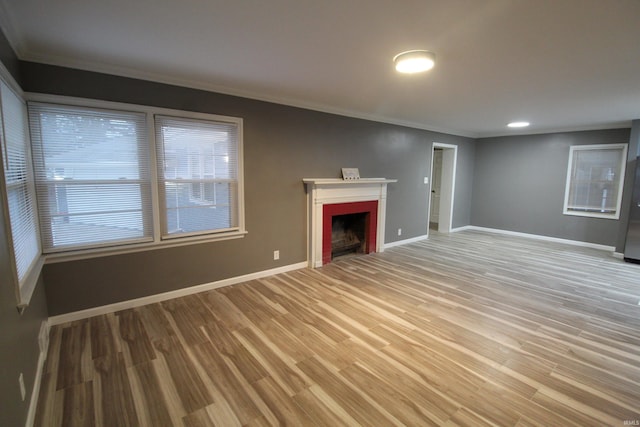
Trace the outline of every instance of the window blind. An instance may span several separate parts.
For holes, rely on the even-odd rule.
[[[29,110],[36,175],[36,186],[39,208],[43,248],[45,252],[135,243],[153,240],[152,202],[149,155],[145,113],[140,113],[39,103],[29,103]]]
[[[567,192],[566,211],[573,212],[596,213],[606,215],[619,215],[623,177],[623,170],[626,159],[626,146],[617,144],[609,146],[575,146],[570,149],[570,177],[568,181]]]
[[[0,129],[0,135],[2,143],[2,156],[6,186],[12,242],[19,285],[21,288],[31,267],[40,255],[40,249],[35,201],[34,180],[31,164],[26,104],[2,81],[0,88],[2,125]]]
[[[178,237],[234,230],[239,228],[238,187],[238,123],[224,122],[164,116],[155,116],[159,187],[163,204],[162,227],[163,238]]]

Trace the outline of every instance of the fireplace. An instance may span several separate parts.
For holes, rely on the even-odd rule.
[[[356,220],[360,222],[351,233],[357,235],[355,240],[352,235],[348,238],[343,236],[342,248],[337,252],[345,252],[348,246],[357,253],[363,253],[382,252],[384,244],[384,223],[386,207],[386,192],[387,184],[397,181],[381,178],[366,178],[354,180],[330,179],[310,179],[303,179],[307,189],[308,203],[308,258],[310,267],[315,268],[331,262],[332,256],[332,236],[334,232],[335,217],[337,221],[347,221]],[[351,239],[351,244],[345,241]],[[356,245],[356,239],[361,242]]]
[[[330,204],[323,204],[323,210],[322,261],[325,265],[337,256],[353,253],[368,253],[375,252],[377,238],[376,234],[377,226],[378,201],[357,202]]]
[[[351,254],[367,253],[368,243],[367,234],[369,223],[369,213],[354,213],[352,214],[345,214],[332,216],[331,247],[331,260]]]

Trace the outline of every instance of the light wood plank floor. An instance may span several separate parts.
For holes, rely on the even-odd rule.
[[[640,419],[640,266],[627,264],[601,251],[466,230],[452,235],[433,234],[430,240],[391,249],[383,253],[345,259],[316,270],[300,270],[156,304],[52,327],[36,422],[38,426],[160,426],[367,425],[570,426],[635,425]]]

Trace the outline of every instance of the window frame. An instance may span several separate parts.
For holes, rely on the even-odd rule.
[[[63,251],[46,254],[46,263],[53,263],[138,252],[234,239],[243,238],[247,233],[245,226],[244,203],[244,182],[243,119],[235,117],[142,105],[73,97],[25,92],[25,98],[27,102],[49,103],[80,107],[145,113],[146,120],[151,180],[152,184],[151,188],[153,240],[149,242],[127,244]],[[161,216],[163,207],[159,192],[155,127],[154,115],[182,117],[190,119],[216,121],[232,121],[238,123],[238,139],[237,143],[238,161],[237,169],[238,177],[238,226],[232,230],[223,232],[185,236],[169,239],[163,239],[161,235]]]
[[[35,121],[31,121],[39,108],[41,113],[58,114],[66,114],[73,117],[83,113],[86,117],[112,120],[128,116],[133,124],[137,123],[136,130],[142,132],[136,138],[137,163],[138,177],[122,179],[110,178],[78,178],[58,180],[47,177],[46,168],[47,160],[44,149],[36,147],[42,144],[42,140],[35,135],[43,137],[42,132],[32,132],[31,142],[34,153],[33,164],[36,174],[36,192],[39,204],[42,250],[46,255],[60,252],[79,251],[104,247],[115,247],[153,241],[152,208],[153,201],[150,195],[153,184],[150,171],[151,163],[148,152],[149,137],[146,133],[148,130],[146,114],[122,109],[116,110],[112,109],[80,106],[57,103],[43,103],[30,100],[29,103],[36,112],[30,111],[30,128],[40,125],[40,116]],[[63,243],[55,246],[53,239],[54,229],[53,224],[55,216],[47,209],[51,202],[51,193],[65,192],[91,185],[102,187],[110,186],[139,187],[140,195],[140,210],[142,226],[142,235],[135,237],[123,237],[111,240],[107,239],[95,242]],[[91,215],[101,212],[84,212],[82,215]],[[108,214],[115,211],[106,209],[102,214]],[[145,195],[150,199],[148,203],[144,203]],[[77,213],[66,213],[72,217]],[[51,247],[46,243],[50,241]],[[110,193],[100,193],[106,195]]]
[[[0,122],[2,137],[0,148],[3,152],[0,156],[0,182],[3,189],[0,193],[0,205],[3,210],[5,227],[9,254],[11,258],[11,279],[14,284],[17,306],[20,312],[28,306],[38,281],[45,260],[42,253],[35,187],[35,177],[32,160],[30,130],[28,123],[28,112],[26,106],[26,95],[4,67],[0,65],[0,80],[4,86],[16,96],[22,105],[24,116],[26,146],[25,154],[26,172],[24,182],[16,183],[8,183],[5,176],[5,146],[4,142],[5,134],[4,116],[0,117]],[[34,229],[37,247],[36,255],[30,260],[29,265],[21,276],[19,270],[14,238],[14,232],[11,219],[11,211],[9,202],[11,189],[23,188],[31,202],[31,206],[34,217]],[[0,104],[0,114],[3,114],[3,109]]]
[[[622,198],[624,190],[624,186],[628,148],[628,144],[624,143],[614,143],[612,144],[576,145],[570,146],[565,188],[565,194],[563,208],[563,214],[566,215],[595,218],[619,220],[621,212]],[[617,149],[621,150],[621,156],[620,173],[618,179],[618,188],[615,212],[611,213],[582,210],[574,210],[569,207],[569,198],[572,185],[572,172],[574,160],[574,152],[580,151],[613,150],[611,149]]]
[[[238,214],[243,211],[240,204],[243,199],[239,199],[240,191],[231,193],[230,198],[235,202],[230,204],[229,209],[237,224],[227,228],[209,229],[185,232],[171,232],[168,228],[168,217],[167,213],[169,209],[165,192],[167,182],[182,182],[189,185],[188,190],[188,196],[191,201],[202,206],[217,204],[216,186],[213,187],[213,201],[206,200],[206,183],[227,182],[234,184],[240,189],[241,176],[240,171],[241,140],[242,119],[224,116],[206,115],[183,114],[177,115],[155,114],[154,123],[156,134],[156,162],[158,175],[157,186],[159,194],[161,227],[160,226],[161,240],[181,239],[191,237],[230,233],[244,229],[244,217]],[[164,160],[164,150],[163,143],[157,139],[164,121],[175,121],[180,122],[181,120],[207,126],[213,125],[230,126],[236,129],[236,179],[225,179],[215,178],[215,168],[211,177],[207,178],[205,163],[202,155],[192,156],[193,153],[188,151],[185,160],[190,173],[196,162],[200,178],[174,179],[162,176],[162,172]],[[200,194],[198,198],[194,193],[194,186],[198,187]]]

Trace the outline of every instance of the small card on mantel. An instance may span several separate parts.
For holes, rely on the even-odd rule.
[[[342,168],[342,172],[343,180],[355,180],[360,179],[359,169],[357,168]]]

